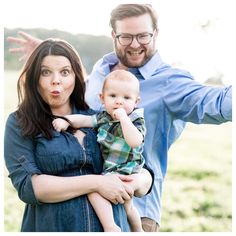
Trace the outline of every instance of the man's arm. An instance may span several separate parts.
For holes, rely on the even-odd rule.
[[[19,31],[18,34],[23,38],[9,37],[8,36],[7,41],[13,43],[14,43],[21,47],[14,48],[10,48],[9,52],[10,51],[12,53],[21,53],[22,55],[19,60],[20,61],[26,61],[33,51],[42,41],[43,40],[34,37],[22,31]]]
[[[228,121],[232,121],[232,86],[224,87],[215,87],[203,85],[196,81],[191,79],[190,75],[186,73],[180,72],[179,75],[176,71],[176,74],[174,74],[168,78],[168,82],[163,90],[163,95],[162,97],[165,104],[168,109],[173,115],[174,119],[180,119],[184,121],[199,124],[220,124]]]

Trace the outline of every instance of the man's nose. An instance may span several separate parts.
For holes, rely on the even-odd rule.
[[[131,42],[130,47],[135,48],[136,48],[140,47],[140,43],[138,42],[136,37],[133,37],[132,44]]]

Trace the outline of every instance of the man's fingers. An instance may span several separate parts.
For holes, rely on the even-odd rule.
[[[13,53],[24,52],[24,48],[20,47],[21,48],[11,48],[10,47],[9,52]]]
[[[12,37],[8,36],[10,37],[7,37],[7,41],[13,43],[20,44],[24,44],[26,41],[20,38]]]
[[[26,61],[27,56],[23,55],[25,56],[20,57],[19,60],[20,62],[24,61],[22,62]]]
[[[32,40],[33,37],[30,35],[22,31],[19,31],[18,34],[19,35],[21,36],[28,41],[28,40]]]
[[[30,35],[22,31],[19,31],[18,34],[19,35],[23,38],[10,37],[12,36],[7,37],[7,41],[9,42],[18,44],[22,45],[30,41],[34,40],[34,38]]]

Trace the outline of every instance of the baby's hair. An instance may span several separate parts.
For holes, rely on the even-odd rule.
[[[102,87],[102,92],[104,92],[104,90],[106,87],[107,81],[111,80],[126,81],[132,82],[137,88],[137,92],[139,93],[139,82],[137,78],[130,72],[125,70],[120,70],[122,69],[113,71],[107,75],[104,81],[103,88]]]

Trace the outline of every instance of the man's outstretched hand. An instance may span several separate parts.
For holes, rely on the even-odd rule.
[[[19,59],[19,61],[26,61],[33,51],[33,50],[43,41],[30,35],[22,31],[19,31],[17,34],[23,38],[17,37],[8,37],[7,40],[8,42],[17,44],[19,47],[12,47],[8,50],[12,53],[21,53],[22,55]]]

